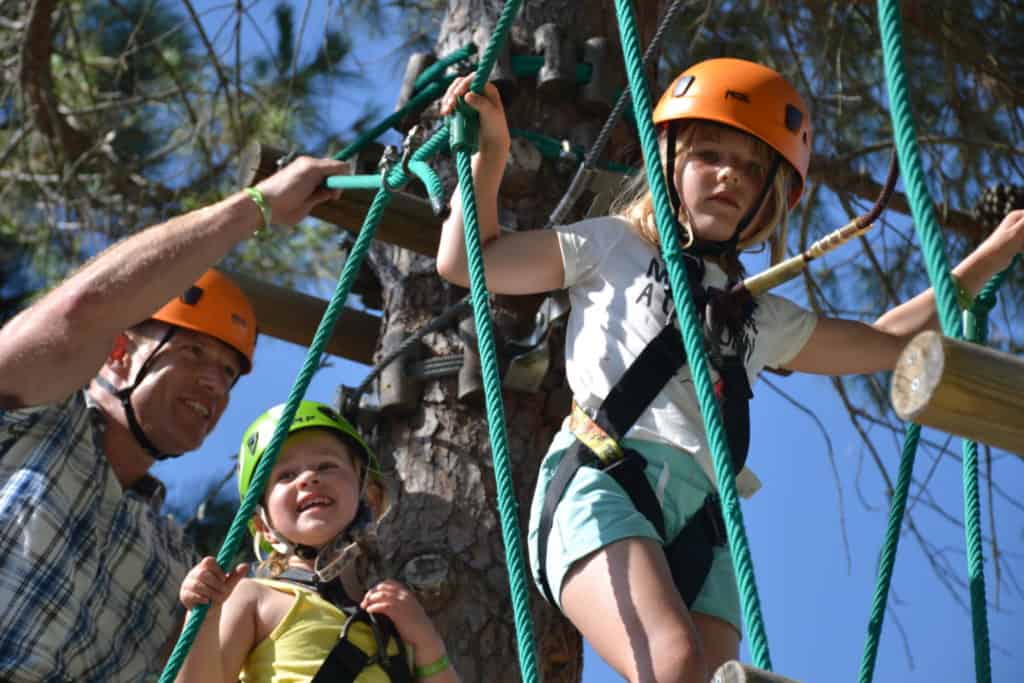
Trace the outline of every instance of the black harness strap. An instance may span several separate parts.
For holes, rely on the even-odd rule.
[[[305,586],[318,593],[322,598],[340,609],[345,609],[359,604],[347,594],[339,576],[327,582],[321,581],[315,573],[307,570],[291,567],[274,578]]]
[[[634,505],[653,525],[662,539],[675,584],[688,607],[692,605],[710,570],[714,546],[725,543],[724,523],[717,495],[709,495],[699,510],[689,519],[675,539],[667,543],[663,516],[657,496],[644,474],[646,462],[641,454],[631,449],[622,449],[622,456],[613,462],[602,462],[588,446],[577,438],[564,455],[549,485],[542,507],[538,528],[538,582],[545,598],[552,604],[556,604],[546,573],[547,549],[556,509],[577,471],[584,466],[598,467],[609,474],[622,486]],[[619,442],[673,376],[688,360],[678,329],[668,324],[644,349],[608,394],[593,421],[614,441]],[[724,399],[721,405],[735,473],[739,472],[745,463],[749,441],[749,399],[753,396],[741,357],[729,356],[713,363],[724,385]]]
[[[366,667],[376,665],[382,668],[392,683],[413,683],[412,673],[409,669],[405,646],[391,620],[383,615],[373,615],[359,608],[347,620],[341,635],[310,683],[348,683],[355,680]],[[372,656],[367,654],[348,638],[348,632],[352,625],[362,622],[372,630],[376,645],[376,654]],[[392,639],[397,643],[398,651],[395,655],[388,655],[387,646]]]
[[[291,582],[314,590],[323,598],[343,611],[348,617],[337,642],[326,657],[311,683],[348,683],[355,680],[364,669],[375,664],[381,667],[393,683],[413,683],[413,677],[409,667],[405,646],[392,621],[387,616],[371,614],[358,607],[344,589],[340,577],[326,582],[321,582],[314,572],[292,567],[278,575],[275,579]],[[366,624],[372,631],[376,645],[376,655],[368,655],[347,637],[351,626],[360,622]],[[388,655],[387,646],[393,639],[399,651],[394,655]]]

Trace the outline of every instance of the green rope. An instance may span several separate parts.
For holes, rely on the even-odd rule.
[[[662,247],[688,360],[704,420],[721,498],[730,551],[733,557],[743,605],[744,620],[749,636],[749,648],[755,665],[766,670],[772,669],[753,571],[753,566],[739,503],[727,440],[710,376],[703,335],[687,280],[682,250],[673,228],[674,221],[662,168],[656,134],[652,120],[650,96],[647,91],[633,10],[629,0],[615,0],[618,21],[635,114]]]
[[[956,299],[956,289],[950,276],[950,268],[945,254],[943,239],[925,181],[917,143],[916,131],[910,107],[905,71],[902,59],[902,32],[898,4],[895,0],[879,0],[878,7],[887,85],[898,157],[914,220],[915,227],[925,255],[927,271],[935,293],[936,305],[944,334],[960,339],[959,309]]]
[[[379,136],[413,113],[419,111],[444,94],[449,84],[453,81],[455,77],[447,77],[438,82],[432,83],[412,97],[404,106],[384,119],[371,129],[358,136],[355,140],[334,155],[333,158],[337,160],[346,160]]]
[[[555,160],[567,158],[577,164],[582,163],[586,155],[586,148],[581,145],[566,145],[564,141],[533,131],[517,128],[511,128],[509,132],[512,137],[524,139],[530,142],[540,153],[546,159]],[[638,170],[628,166],[614,162],[601,163],[600,167],[610,171],[631,175]]]
[[[934,292],[938,312],[944,333],[951,338],[962,338],[963,332],[958,316],[959,309],[941,234],[924,177],[910,105],[903,60],[902,33],[898,3],[894,0],[879,0],[878,7],[886,77],[898,155],[918,237],[924,250],[927,269]],[[967,548],[976,680],[980,683],[990,683],[991,668],[983,568],[984,559],[981,541],[980,500],[978,493],[976,445],[966,442],[964,448],[963,477]]]
[[[302,367],[295,380],[280,419],[265,452],[255,468],[249,488],[242,500],[217,556],[217,564],[226,571],[232,566],[243,539],[248,532],[247,526],[261,499],[272,468],[299,405],[315,372],[319,369],[323,349],[332,335],[337,318],[344,306],[377,226],[390,199],[390,194],[382,190],[376,195],[368,211],[362,228],[347,258],[340,278],[311,343]],[[201,605],[193,609],[160,678],[161,683],[171,683],[182,666],[208,610],[209,605]]]
[[[544,65],[544,57],[540,55],[513,55],[510,60],[513,72],[517,77],[524,78],[529,78],[535,76]],[[573,73],[575,80],[578,84],[584,84],[590,81],[593,70],[592,65],[586,62],[582,62],[575,65]]]
[[[921,429],[920,425],[908,424],[905,430],[905,436],[898,477],[891,501],[889,519],[884,542],[879,559],[878,575],[868,627],[868,634],[860,672],[859,683],[868,683],[872,680],[877,658],[877,654],[901,531]]]
[[[432,204],[436,207],[440,206],[443,200],[444,190],[439,178],[425,161],[411,160],[408,165],[410,171],[425,187]],[[329,177],[325,182],[326,187],[330,189],[379,189],[385,181],[381,174],[362,174],[360,175],[342,175]],[[394,187],[398,181],[395,177],[395,171],[387,176],[387,183]]]
[[[531,614],[529,610],[529,594],[518,522],[518,505],[512,479],[499,371],[487,291],[471,165],[471,155],[476,148],[478,118],[467,113],[468,105],[463,104],[457,111],[451,123],[452,136],[451,147],[454,153],[461,194],[470,286],[484,387],[489,433],[496,484],[499,513],[508,569],[511,598],[515,620],[519,660],[523,680],[532,683],[539,680],[538,667]],[[507,0],[482,56],[470,89],[476,94],[481,94],[518,10],[522,0]]]
[[[429,84],[443,79],[447,68],[459,62],[470,58],[477,52],[478,48],[474,43],[470,43],[456,50],[441,58],[436,62],[424,70],[417,78],[413,86],[413,93],[417,92],[422,88]]]

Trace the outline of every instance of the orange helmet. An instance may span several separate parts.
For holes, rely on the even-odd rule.
[[[701,119],[725,124],[743,131],[761,140],[781,155],[799,175],[799,183],[791,189],[789,199],[790,208],[794,207],[802,193],[810,160],[812,136],[809,108],[799,94],[778,72],[757,63],[733,58],[719,58],[704,61],[692,66],[677,77],[661,97],[653,113],[653,123],[660,125],[676,120]]]
[[[198,281],[183,294],[167,303],[151,317],[156,320],[211,336],[225,343],[239,352],[244,358],[242,374],[248,373],[251,369],[256,339],[256,320],[251,304],[240,288],[229,278],[215,269],[210,269],[200,277]]]

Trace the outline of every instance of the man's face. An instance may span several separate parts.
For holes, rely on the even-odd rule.
[[[185,329],[178,329],[167,344],[161,348],[141,383],[131,396],[136,415],[144,431],[157,448],[166,453],[182,453],[197,449],[217,423],[227,405],[230,390],[241,371],[241,357],[237,351],[215,338]],[[131,381],[157,344],[157,339],[138,338],[132,354],[133,370]]]

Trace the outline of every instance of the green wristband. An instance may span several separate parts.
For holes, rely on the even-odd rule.
[[[450,662],[446,653],[433,662],[424,666],[415,668],[414,673],[417,679],[421,679],[428,678],[444,671],[449,668]]]
[[[250,187],[243,189],[246,194],[258,207],[263,218],[263,225],[261,229],[269,229],[271,224],[271,210],[264,196],[260,190],[254,187]]]

